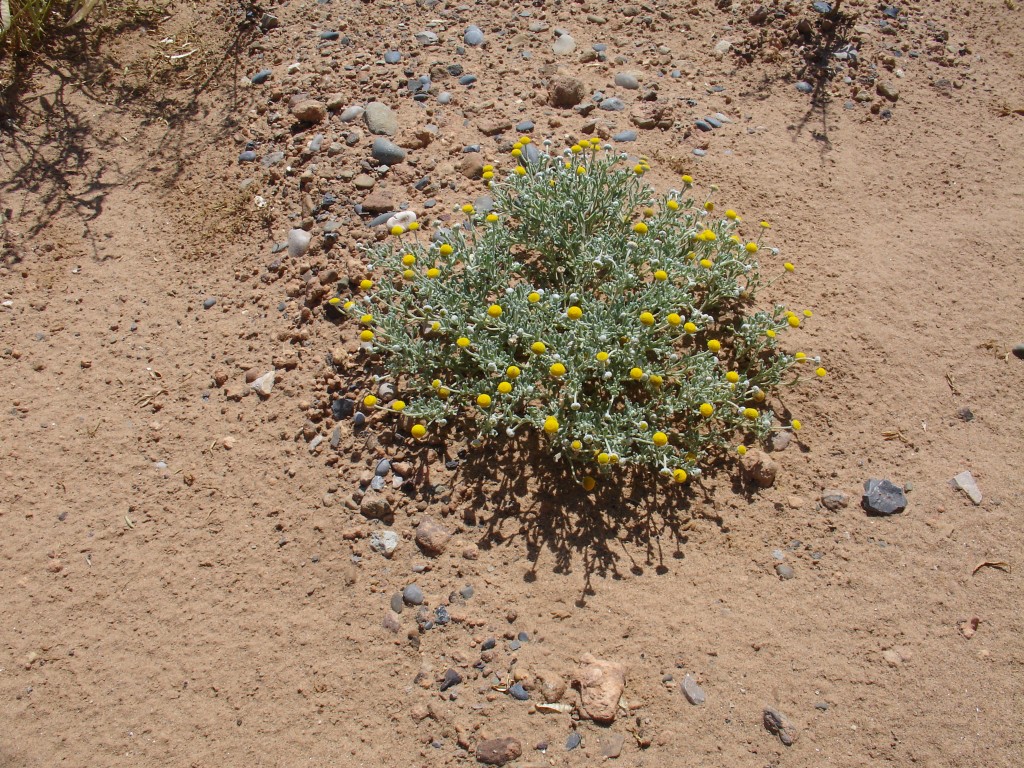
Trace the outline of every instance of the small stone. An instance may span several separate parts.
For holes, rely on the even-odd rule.
[[[783,745],[790,746],[798,739],[798,733],[790,721],[780,711],[770,708],[763,709],[763,723],[765,728],[771,733],[778,736]]]
[[[464,599],[468,600],[474,596],[474,589],[471,585],[467,585],[462,588],[459,591],[460,596]]]
[[[471,25],[466,30],[463,37],[465,44],[474,47],[483,44],[484,40],[484,33],[476,25]]]
[[[263,84],[273,75],[272,70],[268,69],[264,69],[254,74],[250,78],[250,82],[255,85]]]
[[[795,87],[799,92],[805,94],[809,94],[813,92],[814,88],[812,84],[806,81],[800,81],[796,82]]]
[[[403,589],[402,596],[403,600],[406,604],[414,606],[422,605],[424,601],[424,595],[421,588],[416,584],[410,584]]]
[[[816,710],[823,711],[823,712],[828,710],[829,706],[828,702],[820,701],[814,704]]]
[[[391,610],[398,614],[402,613],[404,606],[404,601],[402,593],[398,592],[393,594],[390,600],[390,604]]]
[[[614,759],[620,756],[624,743],[624,735],[612,732],[602,737],[599,742],[599,746],[602,756],[610,759]]]
[[[508,689],[509,694],[514,698],[521,701],[529,700],[530,696],[521,683],[517,682]]]
[[[576,43],[573,37],[568,34],[562,34],[556,38],[552,46],[552,50],[554,54],[563,56],[571,54],[576,48]]]
[[[520,133],[528,133],[534,130],[535,126],[534,122],[530,120],[525,120],[515,125],[515,130]]]
[[[791,579],[795,577],[795,572],[793,568],[787,564],[780,563],[775,566],[776,572],[780,579],[785,580]]]
[[[501,766],[520,757],[522,753],[521,743],[516,739],[511,737],[504,737],[485,740],[477,744],[475,754],[478,762],[487,765]]]
[[[460,85],[468,86],[474,83],[478,80],[477,76],[473,74],[467,74],[460,77],[458,81]]]
[[[616,97],[608,98],[602,100],[599,105],[599,109],[606,111],[621,111],[625,109],[626,105],[622,100]]]
[[[885,81],[881,81],[876,84],[876,92],[884,98],[893,103],[897,102],[899,98],[899,91],[891,82]]]
[[[697,119],[694,124],[698,129],[704,132],[709,132],[713,130],[713,126],[709,123],[701,119]]]
[[[732,50],[732,43],[728,40],[720,40],[714,47],[714,53],[715,57],[721,59]]]
[[[340,114],[340,120],[345,123],[349,123],[354,121],[365,114],[365,109],[361,106],[356,105],[348,107]]]
[[[257,153],[252,150],[247,150],[240,153],[238,157],[238,163],[246,163],[255,162],[257,158]]]
[[[794,495],[787,496],[787,506],[792,509],[800,509],[804,507],[805,501],[802,497]]]
[[[958,409],[956,414],[959,419],[965,422],[971,422],[975,417],[973,411],[968,407],[965,406]]]
[[[312,239],[312,235],[304,229],[290,229],[287,236],[287,246],[288,254],[295,258],[302,257],[308,251]]]
[[[463,682],[463,678],[459,672],[450,668],[445,672],[443,680],[440,685],[440,690],[445,691]]]
[[[865,481],[862,499],[862,506],[870,514],[889,516],[903,511],[907,505],[907,501],[904,490],[887,479],[882,480],[876,479],[870,479]]]
[[[415,540],[417,544],[424,553],[433,556],[438,556],[444,552],[451,535],[447,529],[429,517],[424,517],[416,528]]]
[[[572,731],[566,741],[565,747],[567,751],[575,750],[582,742],[582,738],[577,731]]]
[[[792,442],[792,432],[788,430],[784,430],[776,433],[772,439],[772,450],[775,452],[783,451]]]
[[[758,25],[763,24],[767,19],[769,15],[769,10],[763,5],[757,7],[748,17],[748,19],[751,24]]]
[[[554,75],[548,83],[549,100],[552,106],[563,109],[569,109],[580,103],[586,95],[586,89],[584,84],[580,79],[566,75]]]
[[[215,297],[211,297],[204,300],[203,304],[203,308],[208,310],[212,308],[216,304],[217,300]]]
[[[627,72],[623,72],[621,73],[617,73],[614,78],[614,84],[619,87],[629,90],[638,90],[640,86],[638,78],[635,74]]]
[[[377,492],[369,492],[364,494],[360,502],[360,513],[365,517],[369,519],[378,519],[389,523],[393,521],[394,517],[390,502],[381,494]]]
[[[598,723],[611,723],[616,718],[618,703],[625,686],[625,668],[620,663],[601,660],[586,652],[580,659],[580,666],[576,675],[576,681],[580,689],[582,708],[581,715]]]
[[[748,480],[763,488],[771,487],[775,482],[779,469],[779,464],[773,459],[759,450],[754,449],[747,452],[744,458],[742,466],[744,474]]]
[[[1014,346],[1011,351],[1013,355],[1019,359],[1024,359],[1024,343],[1019,343]]]
[[[686,674],[680,686],[683,693],[691,705],[698,706],[706,702],[706,696],[703,690],[698,684],[695,679],[691,674]]]
[[[306,123],[317,124],[323,121],[327,115],[327,109],[325,103],[312,99],[305,99],[294,105],[291,110],[294,117],[300,121]]]
[[[611,136],[613,141],[621,143],[629,143],[637,140],[638,135],[635,130],[625,130]]]
[[[378,162],[389,166],[396,165],[404,161],[407,155],[406,151],[386,138],[378,138],[373,141],[371,152],[374,159]]]
[[[483,157],[478,153],[471,153],[464,156],[458,166],[461,173],[468,178],[473,179],[479,179],[482,175],[485,163]]]
[[[965,470],[953,477],[951,482],[954,488],[960,490],[976,505],[980,505],[983,499],[982,494],[974,478],[970,471]]]
[[[400,616],[393,610],[388,610],[385,614],[382,624],[382,627],[393,633],[398,634],[401,630]]]
[[[253,390],[263,398],[269,397],[273,389],[275,383],[276,371],[272,370],[255,379],[250,385]]]
[[[371,102],[366,105],[363,117],[370,132],[377,135],[395,136],[398,131],[398,124],[397,117],[390,107],[380,102]]]
[[[385,63],[390,64],[396,64],[400,62],[402,57],[401,52],[392,50],[385,52],[384,57]]]
[[[535,680],[542,699],[548,703],[555,703],[561,700],[567,689],[567,684],[563,676],[551,670],[545,669],[536,671]]]
[[[425,30],[415,34],[415,39],[422,45],[436,45],[439,41],[438,35],[430,30]]]
[[[832,5],[824,0],[816,0],[812,4],[813,9],[820,14],[825,15],[832,13]]]
[[[849,502],[849,498],[847,494],[840,490],[834,489],[828,489],[823,492],[821,498],[821,502],[823,506],[832,511],[836,511],[847,507]]]
[[[371,533],[369,544],[371,550],[389,558],[393,555],[397,548],[399,543],[399,539],[398,535],[395,531],[387,530],[382,531],[375,531]]]
[[[888,649],[882,652],[882,656],[883,658],[889,666],[895,668],[901,666],[903,661],[899,653],[893,649]]]
[[[481,646],[481,651],[487,651],[495,648],[497,643],[496,638],[492,637],[485,639]]]

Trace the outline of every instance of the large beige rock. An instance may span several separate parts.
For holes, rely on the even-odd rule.
[[[616,717],[618,703],[623,693],[625,685],[625,669],[622,664],[598,659],[589,653],[582,655],[575,680],[581,692],[581,715],[599,723],[611,723]]]

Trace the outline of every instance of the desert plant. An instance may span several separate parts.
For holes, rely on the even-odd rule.
[[[586,489],[617,465],[646,465],[681,483],[727,452],[746,452],[746,444],[779,429],[800,429],[798,420],[779,425],[768,403],[774,388],[807,365],[826,375],[818,359],[783,351],[778,337],[811,317],[779,306],[757,309],[756,296],[762,277],[757,259],[768,222],[755,225],[756,237],[740,237],[746,227],[732,210],[716,218],[712,200],[694,198],[694,180],[684,175],[682,188],[657,197],[645,180],[646,161],[627,166],[624,157],[586,139],[557,155],[539,151],[525,136],[512,149],[517,163],[504,180],[494,181],[495,169],[485,165],[484,177],[493,194],[493,210],[462,206],[465,220],[447,229],[438,224],[430,237],[415,223],[393,226],[390,239],[367,248],[368,272],[351,295],[331,298],[332,303],[363,325],[360,335],[366,354],[377,357],[402,398],[385,402],[372,392],[363,399],[362,408],[393,410],[413,438],[428,439],[450,429],[465,431],[474,443],[534,429],[556,459],[568,461]],[[777,266],[780,276],[794,269],[789,263]]]
[[[16,53],[34,48],[57,26],[56,16],[66,20],[66,26],[73,26],[85,20],[98,4],[98,0],[78,0],[71,2],[56,0],[0,0],[0,50],[9,49]]]

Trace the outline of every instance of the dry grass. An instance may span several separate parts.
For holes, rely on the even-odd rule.
[[[42,43],[55,30],[61,27],[75,26],[85,20],[98,4],[99,0],[75,0],[71,2],[67,0],[0,0],[0,55],[17,54],[24,51],[31,50]]]

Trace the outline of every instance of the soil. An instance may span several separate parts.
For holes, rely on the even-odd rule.
[[[880,4],[852,1],[825,15],[803,2],[757,9],[751,2],[395,4],[305,0],[266,6],[280,23],[259,25],[264,9],[187,1],[105,22],[52,51],[6,92],[0,154],[4,249],[0,277],[0,591],[0,766],[323,765],[439,766],[508,759],[510,765],[739,766],[1018,766],[1024,763],[1024,484],[1020,463],[1023,363],[1010,350],[1024,339],[1021,243],[1024,232],[1024,11],[1013,1],[902,3],[894,17]],[[366,173],[387,208],[404,201],[423,218],[443,218],[487,189],[458,172],[467,143],[500,167],[516,134],[500,124],[534,120],[533,138],[562,142],[634,128],[629,116],[659,106],[662,128],[643,128],[624,151],[651,159],[654,187],[677,186],[679,172],[717,186],[716,203],[772,225],[765,274],[797,265],[767,296],[815,311],[795,339],[831,373],[788,392],[780,406],[805,423],[796,440],[770,454],[780,469],[771,488],[746,489],[734,463],[709,471],[680,504],[668,503],[656,479],[636,477],[587,495],[532,454],[491,445],[448,467],[381,417],[360,428],[331,416],[331,402],[368,384],[354,324],[329,318],[323,300],[335,283],[365,276],[357,245],[379,236],[352,207],[369,194],[352,183]],[[377,99],[395,108],[408,160],[383,174],[369,161],[371,137],[360,119],[344,125],[336,108]],[[612,723],[589,721],[571,684],[586,653],[624,672],[625,687]],[[547,83],[559,71],[627,102],[627,111],[581,114],[549,105]],[[383,456],[409,477],[380,491],[395,517],[392,526],[359,514],[366,486]],[[887,478],[908,491],[905,512],[871,517],[859,504],[864,481]],[[288,101],[300,93],[331,107],[322,125],[293,124]],[[315,236],[305,256],[271,252],[303,219]],[[390,613],[393,595],[417,583],[427,608]],[[405,68],[439,86],[420,104],[407,90]],[[983,494],[978,506],[949,481],[969,469]],[[370,547],[372,533],[399,534],[390,559]],[[280,164],[237,162],[248,141],[260,157],[283,151]],[[556,26],[576,38],[572,54],[552,53]],[[485,46],[457,48],[469,23],[484,30]],[[720,112],[732,121],[705,133],[693,121]],[[260,396],[247,383],[274,369],[273,391]],[[639,91],[613,86],[614,74],[638,72]],[[452,63],[480,79],[466,87],[444,69]],[[441,42],[425,47],[412,36],[428,28]],[[325,224],[337,221],[336,243],[325,249]],[[262,86],[248,79],[265,66],[274,73]],[[326,135],[320,152],[304,151],[317,132]],[[544,696],[568,706],[545,712]]]

